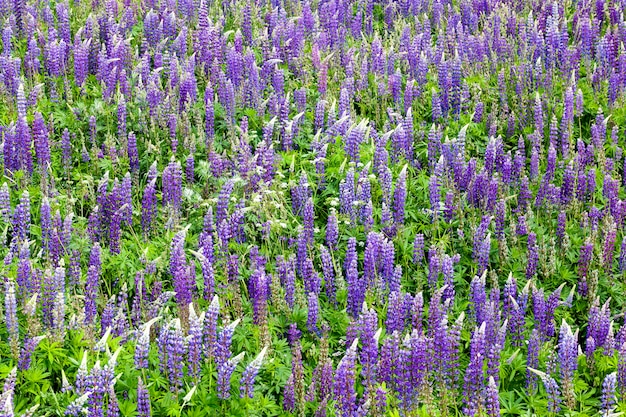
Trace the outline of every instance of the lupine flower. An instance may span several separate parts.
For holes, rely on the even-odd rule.
[[[314,333],[318,333],[318,326],[317,326],[319,307],[319,303],[317,295],[315,292],[310,292],[308,296],[308,310],[307,327],[310,331]]]
[[[611,413],[616,402],[616,398],[615,396],[616,392],[617,380],[617,373],[613,372],[605,377],[602,388],[602,400],[601,411],[603,416],[607,416]]]
[[[172,207],[176,213],[180,210],[182,202],[182,172],[179,162],[172,161],[163,171],[162,179],[163,185],[163,205]]]
[[[247,366],[242,375],[240,385],[240,397],[242,398],[246,397],[253,398],[254,394],[254,382],[262,365],[265,356],[268,349],[266,345],[261,351],[257,357]]]
[[[141,222],[142,228],[144,235],[148,235],[152,229],[152,226],[157,210],[156,183],[156,179],[151,180],[144,190],[142,202],[142,213]]]
[[[145,386],[140,376],[138,381],[137,396],[137,409],[138,417],[151,417],[151,411],[149,391]]]
[[[500,416],[500,408],[499,401],[498,388],[495,382],[493,377],[490,377],[487,386],[485,394],[485,406],[488,417],[496,417]]]
[[[464,389],[465,395],[465,403],[464,414],[474,415],[481,405],[482,401],[482,387],[484,383],[484,375],[483,366],[485,355],[485,322],[483,322],[480,328],[476,328],[472,336],[470,347],[470,362],[465,373]]]
[[[37,336],[35,337],[29,337],[25,338],[20,354],[18,365],[19,370],[24,371],[29,369],[30,367],[33,352],[41,341],[46,337],[44,336]]]
[[[30,232],[30,224],[31,220],[30,213],[30,197],[28,191],[24,191],[20,199],[19,203],[16,207],[13,214],[13,225],[14,233],[13,231],[14,238],[20,241],[27,239]]]
[[[526,270],[526,276],[528,280],[534,277],[536,273],[539,259],[537,243],[536,241],[537,239],[536,234],[532,232],[528,234],[528,258]]]
[[[86,406],[89,399],[91,395],[91,392],[87,392],[79,397],[69,404],[65,411],[64,415],[68,416],[77,417],[84,415],[88,415],[89,411]]]
[[[241,352],[240,354],[234,357],[229,359],[221,364],[218,368],[218,381],[217,379],[218,398],[225,400],[230,398],[230,379],[235,369],[244,356],[245,352]]]
[[[14,282],[9,280],[5,282],[5,318],[7,330],[9,337],[9,342],[13,349],[14,356],[17,356],[17,352],[19,340],[19,327],[17,315],[17,304],[15,288]]]
[[[559,356],[561,380],[564,391],[569,407],[573,407],[575,403],[573,388],[573,379],[577,366],[578,349],[577,336],[573,334],[569,325],[564,320],[560,328],[559,346]]]
[[[343,415],[353,415],[356,409],[355,373],[356,357],[356,351],[358,339],[355,339],[338,365],[335,376],[334,389],[334,393],[337,403],[338,408]]]

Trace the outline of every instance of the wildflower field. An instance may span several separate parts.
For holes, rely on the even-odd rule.
[[[433,416],[618,416],[626,411],[626,0],[0,0],[0,416],[170,416],[422,417]]]

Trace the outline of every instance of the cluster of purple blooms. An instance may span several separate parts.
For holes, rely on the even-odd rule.
[[[47,365],[53,348],[81,342],[80,355],[45,373],[56,404],[36,396],[45,412],[108,417],[121,415],[120,401],[133,402],[140,417],[164,412],[162,397],[194,407],[197,387],[210,387],[211,401],[249,407],[262,395],[294,415],[381,416],[392,410],[404,414],[501,416],[500,394],[523,391],[546,400],[528,412],[558,414],[581,406],[577,383],[595,381],[593,410],[607,416],[626,404],[626,323],[621,302],[626,261],[626,162],[622,110],[626,96],[626,1],[618,0],[533,2],[506,0],[291,0],[225,1],[105,0],[42,2],[0,0],[0,101],[5,107],[0,125],[2,184],[0,191],[0,252],[3,258],[1,365],[8,370],[0,397],[0,416],[34,415],[37,407],[22,409],[36,397],[22,380],[29,370]],[[520,360],[526,372],[501,379]]]

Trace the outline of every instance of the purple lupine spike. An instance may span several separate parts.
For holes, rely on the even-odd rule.
[[[607,228],[608,230],[605,231],[605,240],[603,250],[603,260],[604,268],[608,275],[612,274],[613,268],[613,262],[615,247],[616,234],[616,230],[615,226],[612,222]]]
[[[265,346],[253,361],[251,361],[242,374],[241,378],[240,387],[240,397],[243,398],[245,397],[250,398],[254,398],[254,383],[256,378],[263,363],[264,358],[267,352],[267,346]]]
[[[245,353],[243,352],[238,355],[234,357],[227,360],[218,367],[218,380],[217,382],[218,398],[225,400],[230,398],[230,379],[235,369],[239,363],[243,358]]]
[[[544,374],[543,373],[542,378],[548,400],[548,412],[556,414],[560,411],[561,395],[558,384],[557,383],[552,376]]]
[[[9,342],[15,354],[17,354],[19,339],[19,327],[17,315],[17,303],[15,285],[10,279],[5,282],[5,319],[7,331],[9,335]]]
[[[186,352],[185,340],[182,331],[180,321],[179,319],[175,319],[162,329],[162,332],[166,332],[167,334],[165,350],[167,359],[166,364],[167,373],[171,391],[175,392],[182,388],[182,384],[185,350]]]
[[[378,341],[380,334],[378,331],[378,317],[375,310],[364,308],[359,320],[360,332],[361,330],[360,339],[362,346],[361,354],[359,358],[362,366],[362,372],[365,386],[369,391],[376,381],[376,366],[378,355]]]
[[[528,239],[527,243],[528,249],[528,253],[526,273],[526,278],[530,279],[534,277],[537,271],[537,269],[539,258],[536,233],[530,232],[528,235]]]
[[[0,189],[0,216],[6,224],[10,221],[11,217],[10,193],[9,191],[8,184],[5,182]]]
[[[339,364],[335,375],[334,392],[338,407],[342,414],[347,415],[353,415],[357,407],[356,398],[355,382],[356,376],[355,372],[356,358],[356,350],[358,339],[356,339],[349,348]]]
[[[394,220],[396,224],[403,224],[405,215],[405,206],[407,194],[406,175],[407,175],[406,171],[407,167],[405,164],[398,178],[394,192]]]
[[[491,248],[491,235],[489,232],[480,245],[480,249],[478,255],[478,268],[477,272],[480,276],[488,269],[489,265],[490,254]]]
[[[134,132],[129,132],[127,139],[128,144],[127,147],[127,152],[129,160],[129,164],[131,172],[136,173],[139,171],[139,157],[137,145],[137,139]]]
[[[441,187],[443,178],[444,170],[444,161],[442,156],[439,160],[434,166],[433,172],[430,178],[429,187],[429,194],[431,210],[432,210],[435,216],[439,212],[439,208],[441,199]]]
[[[573,380],[577,365],[578,349],[577,336],[572,331],[570,326],[563,320],[560,330],[559,343],[558,350],[560,366],[559,366],[563,390],[569,407],[575,404]]]
[[[320,256],[322,265],[322,269],[324,278],[324,282],[326,294],[328,298],[332,303],[336,303],[336,297],[335,274],[334,265],[329,251],[325,246],[321,246],[320,251]]]
[[[184,246],[187,229],[184,229],[176,234],[172,240],[170,248],[170,262],[169,269],[170,273],[173,278],[173,288],[176,293],[176,297],[179,307],[183,310],[192,300],[192,296],[195,285],[195,277],[194,266],[188,264],[184,250]]]
[[[87,407],[89,401],[92,393],[90,391],[83,394],[79,397],[74,400],[69,404],[65,410],[64,414],[65,416],[76,417],[86,415],[90,412]]]
[[[30,225],[31,221],[30,210],[30,197],[28,191],[23,191],[20,201],[16,207],[13,214],[13,236],[18,241],[23,241],[29,238],[30,230]]]
[[[612,324],[611,323],[611,311],[609,307],[609,300],[600,308],[599,303],[599,299],[596,299],[592,304],[589,310],[588,326],[586,334],[594,340],[594,346],[599,348],[604,346],[609,335]]]
[[[138,417],[151,417],[150,395],[148,390],[142,380],[140,376],[138,381],[137,396],[137,413]]]
[[[85,319],[85,323],[88,324],[93,323],[97,313],[96,301],[99,284],[99,266],[93,265],[90,260],[90,265],[87,274],[85,289],[85,309],[84,313]]]
[[[215,347],[215,362],[218,367],[226,363],[231,354],[230,349],[235,328],[238,324],[240,320],[238,319],[222,329],[222,330],[219,334]]]
[[[156,216],[157,210],[156,182],[156,178],[154,178],[146,185],[142,199],[142,212],[141,223],[144,236],[147,237],[152,229],[152,225]]]
[[[602,398],[601,407],[602,415],[610,415],[616,403],[617,374],[617,372],[613,372],[605,377],[602,388]]]
[[[481,326],[475,329],[472,336],[470,344],[470,361],[465,373],[464,384],[465,402],[464,413],[470,415],[475,415],[477,411],[482,405],[482,388],[484,385],[484,373],[483,368],[486,344],[485,337],[485,322]]]
[[[352,317],[358,317],[358,315],[365,297],[365,289],[363,283],[363,279],[359,277],[359,273],[357,267],[357,262],[354,258],[347,269],[346,276],[348,291],[348,309]]]
[[[403,294],[399,292],[394,292],[390,294],[389,299],[387,314],[386,327],[388,332],[392,333],[397,330],[400,334],[403,332],[405,325],[405,311],[403,302],[404,298]]]
[[[206,357],[211,361],[215,356],[217,337],[217,325],[219,314],[220,305],[219,304],[219,299],[216,294],[212,299],[204,319],[204,326],[203,333],[205,350],[207,350]]]
[[[182,170],[180,164],[176,161],[171,161],[163,171],[162,177],[163,195],[163,205],[171,207],[176,214],[180,211],[182,203]]]
[[[33,135],[35,151],[39,167],[45,176],[48,171],[48,165],[50,162],[50,150],[48,129],[40,112],[36,112],[34,116],[33,125]]]
[[[143,325],[139,336],[136,344],[134,356],[134,364],[137,369],[148,369],[148,358],[150,347],[150,327],[156,320],[155,318],[149,322]]]
[[[430,357],[430,340],[416,331],[414,331],[404,339],[402,348],[400,354],[400,371],[398,388],[400,399],[402,406],[405,410],[412,410],[417,404],[416,398],[419,396],[424,386],[425,380],[428,374]]]
[[[319,305],[319,301],[316,292],[310,292],[308,296],[308,309],[307,328],[313,333],[318,333],[319,331],[317,323],[318,321]]]
[[[431,288],[435,288],[437,285],[440,269],[440,259],[437,248],[435,246],[431,246],[429,250],[428,259],[429,262],[428,267],[428,283]]]
[[[413,244],[413,263],[416,264],[420,264],[424,256],[424,236],[421,232],[415,236]]]
[[[202,346],[203,342],[203,327],[205,319],[205,312],[203,312],[198,316],[193,308],[193,304],[189,304],[189,328],[187,342],[187,360],[188,374],[196,379],[200,376],[201,361],[203,357],[203,350]]]
[[[331,212],[328,217],[326,231],[326,242],[329,249],[334,251],[337,250],[337,243],[339,234],[338,229],[338,224],[335,210],[331,210]]]
[[[120,213],[122,222],[127,225],[132,226],[132,214],[133,210],[132,199],[132,183],[130,173],[127,172],[121,184],[120,189],[120,195],[122,207],[120,209],[121,213]]]
[[[18,365],[18,369],[22,371],[26,371],[30,368],[32,357],[33,352],[37,347],[40,342],[46,337],[44,336],[39,336],[33,337],[27,336],[23,342],[23,346],[21,350]]]
[[[485,391],[485,407],[487,416],[492,417],[500,417],[500,403],[499,398],[498,387],[493,377],[490,377]]]

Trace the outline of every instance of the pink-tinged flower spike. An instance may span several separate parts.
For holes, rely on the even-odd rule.
[[[256,378],[263,363],[264,358],[267,352],[268,347],[266,345],[259,354],[246,368],[243,373],[241,377],[240,386],[240,397],[243,398],[245,397],[252,398],[254,397],[254,383]]]

